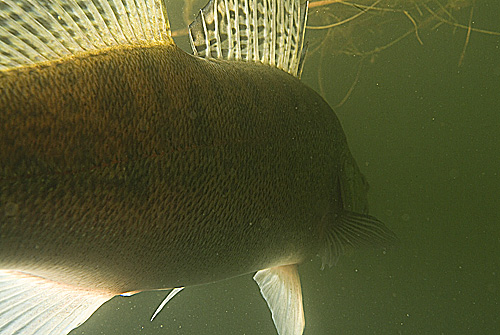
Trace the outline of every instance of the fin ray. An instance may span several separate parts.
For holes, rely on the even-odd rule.
[[[152,43],[162,43],[169,44],[173,43],[171,36],[164,0],[95,0],[91,1],[77,0],[2,0],[0,4],[0,70],[15,67],[53,60],[80,52],[95,50],[122,45],[132,45]]]
[[[397,239],[393,232],[388,229],[383,223],[374,217],[364,214],[360,214],[346,210],[342,210],[340,214],[334,216],[334,222],[326,223],[324,234],[324,248],[322,254],[322,269],[327,265],[330,267],[334,265],[338,259],[340,255],[344,254],[347,249],[358,247],[385,247],[393,245],[397,243]]]
[[[103,303],[113,297],[113,293],[90,291],[58,283],[43,278],[12,270],[0,270],[0,295],[2,299],[0,303],[0,333],[13,334],[20,333],[24,335],[39,334],[66,334],[86,320]]]
[[[48,43],[44,43],[40,40],[44,40],[50,43],[54,43],[58,40],[55,40],[50,32],[46,30],[44,26],[40,24],[32,14],[28,12],[27,15],[23,15],[24,9],[21,7],[29,8],[25,6],[21,6],[11,0],[7,0],[5,5],[9,7],[10,11],[3,15],[4,11],[0,12],[3,20],[2,23],[2,27],[11,33],[15,39],[17,46],[25,45],[31,47],[31,53],[35,50],[42,49],[42,54],[46,53],[50,55],[56,55]],[[33,31],[38,31],[37,38],[26,39],[22,37],[28,35]]]
[[[118,3],[124,5],[119,1],[110,0],[100,2],[104,14],[108,21],[107,25],[116,42],[119,44],[127,44],[134,41],[128,41],[122,29],[127,26],[125,17],[125,12],[120,10]],[[132,38],[132,36],[129,37]]]
[[[303,45],[307,15],[307,3],[300,5],[299,0],[211,0],[201,11],[189,27],[189,33],[191,44],[194,54],[210,58],[220,58],[230,60],[239,60],[259,62],[277,67],[297,77],[301,74],[305,52]]]
[[[305,324],[300,280],[297,265],[293,264],[261,270],[255,274],[254,279],[259,286],[262,295],[266,301],[271,311],[273,320],[279,335],[302,335]]]

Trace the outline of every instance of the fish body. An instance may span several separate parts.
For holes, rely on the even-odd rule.
[[[379,221],[366,215],[367,184],[349,151],[343,130],[333,111],[321,97],[297,78],[298,59],[291,57],[289,73],[271,64],[234,59],[230,56],[214,58],[188,55],[167,39],[162,42],[123,43],[9,67],[0,71],[0,299],[0,331],[14,330],[24,334],[65,333],[84,321],[103,302],[115,295],[148,290],[177,288],[208,283],[244,274],[257,272],[255,279],[269,305],[279,334],[301,334],[304,327],[301,292],[296,265],[319,254],[329,266],[346,246],[390,241],[392,235]],[[58,306],[61,296],[74,296],[75,306],[68,309],[79,318],[67,322],[67,306]],[[23,293],[30,297],[11,313],[8,305],[21,299]],[[30,298],[42,285],[48,292]],[[38,307],[45,304],[58,307],[60,312]],[[22,321],[21,314],[32,313],[31,321]],[[195,54],[201,48],[194,37]],[[29,287],[19,293],[16,287]]]
[[[265,65],[201,59],[190,55],[173,45],[114,50],[6,72],[0,80],[8,98],[1,106],[0,163],[3,169],[0,200],[2,213],[9,213],[2,220],[2,265],[53,277],[68,284],[80,283],[84,273],[89,274],[85,287],[97,286],[117,294],[128,291],[177,287],[210,282],[286,263],[297,263],[319,253],[321,221],[335,203],[333,191],[338,175],[338,162],[348,153],[345,138],[335,115],[322,98],[295,78],[277,69]]]

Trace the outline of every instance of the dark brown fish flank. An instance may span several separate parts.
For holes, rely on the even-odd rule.
[[[246,113],[256,109],[256,102],[265,97],[258,94],[267,88],[258,88],[250,80],[245,82],[239,95],[232,101],[221,101],[227,96],[215,77],[196,78],[205,72],[194,69],[186,71],[189,66],[169,66],[161,63],[162,55],[147,57],[134,57],[132,50],[116,50],[119,55],[109,56],[105,53],[77,58],[71,62],[60,61],[54,69],[40,65],[7,73],[2,81],[7,83],[5,87],[12,86],[9,93],[11,100],[3,102],[6,112],[0,115],[4,127],[2,143],[16,143],[16,146],[6,146],[3,156],[16,163],[16,157],[25,150],[42,156],[29,167],[24,168],[15,163],[15,172],[3,171],[3,178],[15,175],[38,175],[42,173],[64,173],[89,169],[125,161],[145,158],[199,146],[219,145],[230,142],[249,141],[243,134],[251,127],[256,139],[274,137],[279,138],[279,129],[268,129],[257,119],[252,124]],[[219,111],[213,106],[233,106],[231,113],[223,109]],[[275,88],[276,95],[264,95],[273,106],[272,98],[277,97],[279,88]],[[119,57],[131,59],[129,63],[125,62],[115,63],[114,59]],[[211,133],[216,130],[232,131],[230,135]],[[162,127],[158,132],[150,131],[150,127],[157,127],[159,120]],[[19,100],[11,99],[19,92],[24,92]],[[224,122],[225,126],[213,127],[214,122]],[[172,92],[171,81],[177,84],[177,90]],[[282,118],[289,112],[283,107]],[[41,72],[39,76],[32,76],[33,71]],[[28,87],[17,87],[17,83],[23,83]],[[22,78],[27,73],[31,73],[26,81]],[[78,82],[67,77],[79,77]],[[27,88],[33,93],[26,97]],[[123,70],[124,63],[131,67]],[[225,118],[218,117],[217,113],[223,114]],[[2,164],[5,170],[10,164]],[[189,118],[183,117],[182,113],[188,114]],[[160,46],[158,53],[164,52]],[[62,83],[57,87],[52,83]],[[79,147],[70,149],[74,144]],[[308,121],[314,120],[314,114]],[[276,124],[270,120],[269,124]]]
[[[315,92],[299,81],[305,54],[303,47],[308,5],[297,0],[284,0],[272,4],[259,0],[249,7],[246,1],[211,0],[188,28],[194,56],[177,49],[171,37],[164,0],[130,1],[94,0],[86,4],[68,0],[23,0],[13,0],[0,7],[0,111],[0,333],[65,334],[85,321],[97,308],[117,294],[172,288],[165,303],[185,286],[200,285],[251,273],[269,307],[279,335],[302,335],[305,325],[298,265],[319,255],[323,266],[332,266],[345,249],[358,246],[384,246],[395,237],[381,222],[367,214],[367,184],[349,150],[340,122],[328,104]]]
[[[20,220],[18,225],[2,222],[2,234],[11,238],[9,245],[44,242],[36,265],[48,271],[63,264],[70,268],[77,259],[82,269],[71,270],[82,274],[91,263],[97,268],[85,274],[116,292],[210,281],[244,272],[255,271],[285,256],[295,263],[318,248],[317,225],[329,202],[329,192],[337,166],[336,156],[346,149],[343,134],[334,132],[341,125],[323,100],[288,74],[268,66],[236,62],[208,61],[186,55],[173,46],[154,46],[145,48],[124,48],[58,61],[55,67],[36,66],[7,71],[1,80],[11,96],[0,108],[2,125],[0,161],[2,168],[0,204],[5,212],[15,204],[20,213],[7,221]],[[42,78],[51,77],[51,88],[36,86],[42,81],[32,75],[22,78],[29,71],[37,71]],[[22,249],[16,255],[2,249],[5,261],[15,263]],[[128,268],[122,264],[143,264],[140,269]],[[55,238],[64,239],[65,243],[48,243]],[[70,80],[64,79],[67,71],[75,73]],[[150,259],[151,255],[165,255],[165,259]],[[88,259],[88,264],[80,260],[82,254]],[[30,259],[24,259],[25,266],[30,267]],[[22,91],[31,95],[14,95]],[[24,226],[32,230],[17,231]],[[175,278],[169,271],[176,268]],[[214,254],[221,259],[214,263]]]

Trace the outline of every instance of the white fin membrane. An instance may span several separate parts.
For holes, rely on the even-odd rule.
[[[164,0],[0,0],[0,70],[10,68],[33,64],[38,62],[54,60],[80,52],[94,50],[121,45],[131,45],[149,43],[172,43]]]
[[[300,77],[305,55],[304,38],[307,16],[307,2],[301,6],[300,0],[211,0],[200,12],[189,28],[191,44],[194,54],[208,58],[217,58],[229,60],[239,60],[261,62],[281,69],[295,76]]]
[[[302,335],[305,324],[300,280],[297,265],[287,265],[261,270],[255,274],[254,279],[259,286],[262,295],[266,301],[271,311],[273,320],[279,335]]]
[[[179,287],[171,290],[167,296],[158,307],[155,311],[150,320],[152,322],[157,315],[171,299],[181,291],[185,288],[183,287]]]
[[[54,334],[63,335],[68,333],[86,320],[106,301],[113,297],[114,294],[85,290],[51,281],[43,278],[16,271],[6,270],[0,270],[0,334],[38,335],[47,334]]]

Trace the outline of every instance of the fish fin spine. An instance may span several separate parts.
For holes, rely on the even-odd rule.
[[[299,0],[212,0],[201,10],[189,27],[189,37],[194,54],[202,57],[259,62],[279,68],[299,78],[302,70],[307,47],[304,47],[304,39],[307,17],[308,2],[301,5]]]
[[[73,55],[77,53],[124,45],[159,44],[173,44],[164,0],[147,0],[138,2],[114,0],[77,1],[69,0],[10,0],[1,2],[0,11],[0,70],[29,65],[45,61],[50,61]]]

